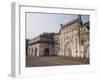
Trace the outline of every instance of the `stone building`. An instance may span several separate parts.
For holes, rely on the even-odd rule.
[[[29,41],[28,48],[28,55],[33,56],[42,56],[42,55],[46,56],[54,54],[54,38],[53,40],[54,33],[44,33],[40,35]]]
[[[76,19],[66,24],[61,24],[60,37],[59,35],[60,45],[60,55],[67,56],[79,57],[80,55],[79,42],[79,33],[80,25],[79,21],[80,23],[79,18]]]
[[[28,50],[27,51],[29,56],[47,56],[51,55],[64,56],[68,56],[80,58],[89,58],[89,46],[90,48],[89,43],[89,37],[90,27],[89,22],[87,22],[83,24],[81,20],[81,19],[80,15],[79,17],[73,20],[68,23],[64,24],[61,24],[61,27],[58,33],[45,33],[41,34],[33,39],[28,41],[28,48],[27,48]]]

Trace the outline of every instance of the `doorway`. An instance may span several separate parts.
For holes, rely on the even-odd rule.
[[[45,48],[44,51],[44,56],[49,56],[49,48]]]

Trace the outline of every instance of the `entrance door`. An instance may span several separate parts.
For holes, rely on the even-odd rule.
[[[50,49],[46,48],[44,50],[44,56],[49,56],[49,50]]]
[[[65,48],[65,54],[63,55],[67,56],[71,56],[71,49],[69,48]]]
[[[64,56],[71,56],[71,54],[72,52],[70,47],[71,43],[67,42],[65,46],[64,52]]]
[[[68,48],[68,56],[71,56],[71,50],[72,49]]]

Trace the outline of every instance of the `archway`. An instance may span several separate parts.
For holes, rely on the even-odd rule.
[[[44,51],[44,56],[49,56],[49,48],[45,48]]]
[[[66,47],[65,50],[65,55],[63,56],[71,56],[71,49]]]
[[[71,50],[69,42],[67,42],[64,49],[64,56],[71,56],[72,51]]]
[[[29,52],[31,52],[29,47],[28,51],[29,49],[28,55],[31,56],[31,53]]]
[[[35,48],[35,52],[34,56],[37,56],[37,48]]]
[[[68,48],[68,56],[71,56],[71,50],[72,49]]]
[[[31,56],[33,56],[33,47],[31,50]]]

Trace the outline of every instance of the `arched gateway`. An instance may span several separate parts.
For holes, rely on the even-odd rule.
[[[37,56],[37,48],[35,48],[35,52],[34,56]]]
[[[72,53],[69,42],[67,42],[64,49],[64,56],[71,56]]]
[[[49,56],[49,48],[45,48],[44,51],[44,56]]]

